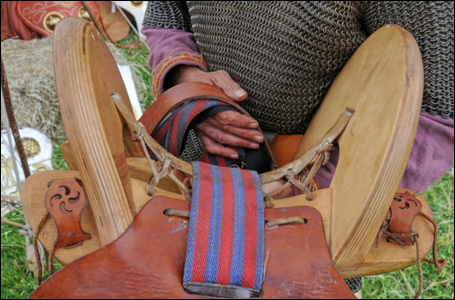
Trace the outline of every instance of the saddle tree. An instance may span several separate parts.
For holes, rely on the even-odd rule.
[[[386,214],[397,188],[412,145],[420,109],[423,73],[418,48],[409,33],[397,26],[388,26],[379,30],[367,40],[346,65],[331,87],[304,138],[297,156],[301,154],[321,138],[346,107],[354,109],[356,113],[339,140],[340,148],[340,161],[330,191],[321,191],[321,196],[310,205],[320,209],[334,262],[344,277],[349,277],[390,271],[414,264],[415,252],[404,250],[393,250],[400,255],[383,255],[379,261],[375,258],[385,252],[372,249],[378,230]],[[89,218],[93,229],[92,236],[97,238],[99,243],[90,247],[83,246],[69,257],[64,253],[73,249],[59,249],[55,255],[65,264],[117,239],[132,222],[135,214],[149,198],[145,192],[145,182],[131,179],[128,160],[123,158],[128,149],[137,149],[137,143],[131,142],[132,138],[121,138],[129,135],[124,122],[111,103],[110,92],[114,90],[127,100],[127,96],[113,60],[102,39],[87,25],[78,21],[69,19],[56,28],[56,60],[57,87],[64,90],[58,94],[68,104],[63,106],[62,112],[75,128],[69,130],[77,137],[70,141],[74,162],[79,171],[75,173],[54,173],[56,177],[80,176],[85,186],[98,185],[94,192],[90,186],[86,191],[89,204],[83,212],[82,221],[88,213],[101,217]],[[33,208],[42,207],[47,181],[53,176],[48,173],[44,178],[33,177],[24,186],[24,190],[33,191],[24,196],[24,206],[34,231],[45,212]],[[274,202],[275,207],[310,204],[302,195],[293,198]],[[45,239],[45,249],[52,247],[53,240],[47,237],[55,226],[45,224],[46,234],[40,234],[40,239]],[[109,157],[115,162],[108,162],[109,168],[93,156],[94,152]],[[418,227],[422,229],[422,236],[431,236],[432,232],[425,222],[418,222]],[[431,242],[421,242],[422,254],[427,254],[431,247]],[[77,115],[68,103],[75,102],[74,107],[80,107],[83,115]],[[174,198],[180,197],[167,190],[159,191]],[[92,120],[104,126],[89,126]],[[135,158],[136,167],[141,165],[141,158]],[[99,199],[106,204],[93,203],[93,199]],[[97,197],[100,192],[109,192],[101,197]],[[65,58],[68,54],[80,58]],[[98,137],[103,142],[94,142]],[[93,119],[87,119],[87,114],[91,115]],[[111,186],[115,193],[110,195]]]

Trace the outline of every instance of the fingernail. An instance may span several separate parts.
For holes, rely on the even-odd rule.
[[[258,143],[262,143],[263,141],[263,137],[258,135],[257,135],[253,137],[253,140]]]
[[[238,155],[236,154],[231,154],[229,155],[231,159],[238,159]]]
[[[234,94],[237,98],[241,98],[245,96],[246,94],[247,93],[243,90],[236,90],[234,93]]]
[[[250,123],[249,126],[251,128],[256,128],[260,125],[256,122],[252,122],[254,123]]]
[[[254,143],[250,143],[250,148],[254,149],[258,149],[259,148],[259,144]]]

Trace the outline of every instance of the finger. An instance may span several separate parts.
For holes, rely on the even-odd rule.
[[[220,144],[239,147],[255,149],[259,149],[259,144],[237,136],[230,134],[211,126],[204,122],[195,127],[196,133],[200,133],[209,137],[214,141]]]
[[[219,87],[223,90],[225,94],[235,101],[242,101],[246,99],[248,95],[246,91],[241,88],[239,84],[232,80],[231,76],[227,72],[223,70],[219,70],[211,73],[212,78],[211,78],[215,85]]]
[[[240,128],[236,126],[230,125],[223,125],[214,118],[212,117],[211,117],[204,121],[209,125],[219,130],[236,136],[245,139],[249,140],[250,142],[261,143],[263,142],[263,136],[261,132],[259,130],[253,129]]]
[[[217,121],[223,125],[231,125],[236,127],[247,128],[255,129],[259,127],[259,125],[257,121],[253,118],[251,116],[245,115],[233,110],[226,110],[228,111],[223,111],[218,113],[213,116]]]
[[[263,134],[258,130],[241,128],[235,126],[229,125],[224,125],[222,129],[224,131],[231,134],[251,141],[257,143],[262,143],[264,140]]]
[[[198,136],[200,137],[204,145],[207,152],[211,154],[233,159],[239,159],[238,154],[234,149],[221,145],[213,140],[209,137],[203,134],[199,134]]]

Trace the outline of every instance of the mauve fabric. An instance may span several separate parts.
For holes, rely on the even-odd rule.
[[[401,182],[400,187],[411,189],[417,191],[425,191],[446,172],[454,165],[454,119],[446,119],[423,112],[420,117],[415,140],[410,157]],[[170,29],[155,29],[145,28],[143,31],[152,50],[152,54],[149,61],[149,65],[152,69],[160,63],[160,59],[171,56],[178,51],[189,52],[199,55],[197,47],[191,33],[186,32],[182,30]],[[338,157],[337,149],[331,153],[330,161],[316,174],[315,178],[320,188],[325,188],[329,187],[334,174]],[[178,65],[196,65],[206,71],[206,67],[193,61],[179,60],[167,67],[160,79],[160,93],[164,90],[163,85],[165,75],[172,68]],[[157,53],[153,54],[155,48]]]
[[[446,119],[425,112],[421,114],[414,144],[404,175],[399,187],[408,188],[417,191],[424,191],[447,172],[454,165],[454,120],[450,118]]]
[[[420,116],[416,136],[409,160],[406,167],[404,174],[399,186],[405,188],[420,192],[424,191],[428,188],[448,171],[454,164],[454,119],[447,119],[424,112]],[[335,171],[338,158],[338,147],[331,154],[329,162],[319,170],[315,177],[320,189],[329,187]]]
[[[153,29],[144,27],[141,32],[147,37],[146,41],[151,50],[151,54],[149,58],[148,65],[152,69],[154,77],[158,74],[154,72],[159,72],[160,66],[166,59],[179,57],[183,52],[195,56],[201,56],[194,40],[192,33],[181,30],[173,29]],[[166,76],[171,69],[179,65],[187,65],[196,66],[205,71],[207,70],[205,65],[196,61],[185,59],[179,59],[169,64],[162,72],[159,78],[152,78],[154,83],[158,79],[158,96],[165,91],[164,86]]]

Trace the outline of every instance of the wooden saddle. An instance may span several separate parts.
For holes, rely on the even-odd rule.
[[[180,194],[173,168],[192,176],[191,166],[170,154],[147,134],[171,108],[190,100],[205,97],[230,101],[220,90],[198,84],[174,87],[165,93],[167,107],[154,104],[153,113],[146,113],[149,119],[142,127],[132,115],[127,93],[113,58],[97,30],[84,20],[68,18],[61,21],[55,30],[54,57],[57,88],[68,143],[63,146],[65,159],[73,170],[40,172],[28,178],[23,187],[24,209],[32,228],[45,248],[67,266],[52,276],[34,292],[32,298],[190,298],[202,296],[188,294],[181,288],[188,220],[186,216],[165,215],[167,209],[189,210],[190,203]],[[330,188],[318,190],[308,200],[306,194],[282,199],[268,199],[264,214],[267,220],[297,216],[310,221],[303,225],[289,224],[272,229],[266,228],[267,265],[260,297],[267,298],[346,298],[353,297],[341,279],[394,271],[416,263],[415,246],[406,247],[384,242],[375,245],[378,233],[391,205],[411,151],[420,111],[423,85],[423,70],[418,46],[410,34],[399,26],[391,25],[382,28],[368,38],[347,63],[332,85],[305,134],[294,161],[282,167],[260,175],[262,186],[275,182],[293,182],[292,177],[308,165],[325,159],[327,146],[336,142],[340,149],[338,165]],[[417,216],[412,229],[420,233],[420,258],[428,254],[433,244],[433,226],[425,219]],[[150,164],[138,139],[142,139],[159,160]],[[432,215],[428,204],[420,197],[425,214]],[[150,181],[155,183],[153,190],[149,188]]]

